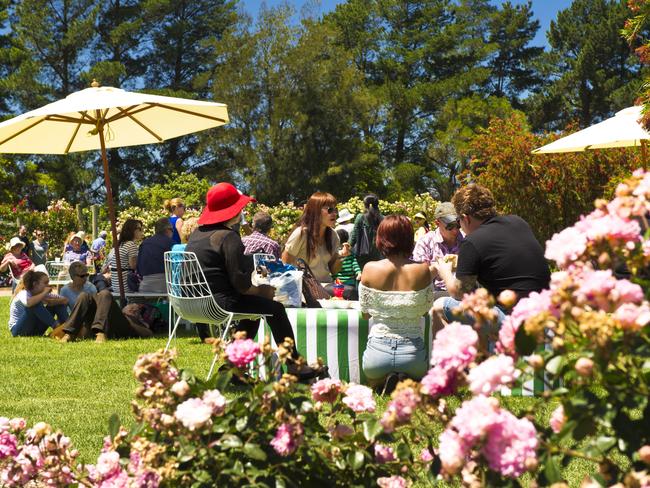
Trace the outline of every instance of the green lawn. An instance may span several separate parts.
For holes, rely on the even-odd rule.
[[[132,419],[130,407],[136,385],[131,369],[139,354],[153,351],[165,347],[166,337],[115,341],[98,344],[88,340],[65,344],[46,338],[12,338],[7,325],[10,298],[0,296],[0,416],[22,416],[30,423],[45,421],[68,435],[81,454],[82,462],[95,462],[107,431],[108,419],[115,412],[128,427]],[[176,339],[179,367],[192,369],[199,375],[206,375],[212,357],[210,347],[200,343],[194,335]],[[582,461],[571,463],[564,474],[572,486],[578,486],[586,474],[594,470],[594,466]],[[501,401],[517,415],[533,408],[534,400],[523,398],[506,398]],[[535,406],[534,415],[541,421],[546,421],[555,405],[542,404]],[[438,434],[441,426],[432,424],[432,434]],[[378,404],[382,410],[388,400],[380,398]]]

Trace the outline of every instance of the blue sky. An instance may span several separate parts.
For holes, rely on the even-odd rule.
[[[541,25],[537,35],[534,41],[536,45],[540,45],[547,46],[545,33],[548,28],[550,21],[554,19],[558,11],[567,8],[572,2],[572,0],[532,0],[533,10]],[[320,4],[319,9],[322,12],[327,12],[335,8],[336,5],[343,2],[343,0],[243,0],[241,1],[245,9],[254,16],[257,12],[264,1],[268,7],[278,5],[286,2],[295,6],[298,12],[304,4],[312,3]],[[524,4],[527,0],[510,0],[515,4]],[[490,0],[495,4],[503,3],[499,0]]]

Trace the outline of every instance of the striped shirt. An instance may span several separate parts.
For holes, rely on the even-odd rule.
[[[125,291],[128,291],[128,273],[133,270],[129,265],[129,258],[135,258],[137,261],[138,253],[138,245],[133,241],[126,241],[120,245],[119,251],[122,270],[122,283],[123,281]],[[112,247],[106,259],[105,266],[108,266],[111,272],[111,287],[114,292],[119,292],[119,283],[114,250]]]
[[[266,235],[256,231],[255,231],[248,236],[242,238],[242,242],[244,245],[244,254],[252,255],[257,253],[270,254],[274,255],[276,259],[280,259],[280,247],[278,243]]]
[[[351,254],[341,259],[341,268],[339,272],[335,275],[335,279],[339,279],[343,284],[350,285],[354,286],[358,280],[356,278],[359,273],[361,273],[361,269],[354,255]]]

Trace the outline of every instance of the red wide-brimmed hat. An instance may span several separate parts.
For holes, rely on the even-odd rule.
[[[207,192],[206,201],[206,205],[198,221],[199,225],[215,224],[227,221],[236,216],[249,202],[256,202],[255,199],[240,192],[231,184],[222,182],[215,185]]]

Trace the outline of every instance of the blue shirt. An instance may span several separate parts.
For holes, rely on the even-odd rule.
[[[179,218],[178,216],[174,215],[173,215],[169,217],[170,222],[172,226],[172,240],[173,244],[179,244],[181,243],[181,239],[176,226],[176,223]]]
[[[163,234],[156,234],[144,240],[140,246],[138,254],[137,267],[138,273],[142,276],[157,274],[164,274],[164,253],[171,250],[172,244],[172,239]]]
[[[82,290],[78,292],[75,291],[70,288],[69,284],[65,285],[60,291],[59,294],[64,297],[68,299],[68,306],[71,311],[73,309],[79,296],[83,292],[85,292],[93,295],[97,293],[96,287],[90,282],[86,281],[83,286]]]
[[[98,252],[106,246],[106,241],[103,237],[98,237],[92,242],[91,246],[91,250],[96,253]]]

